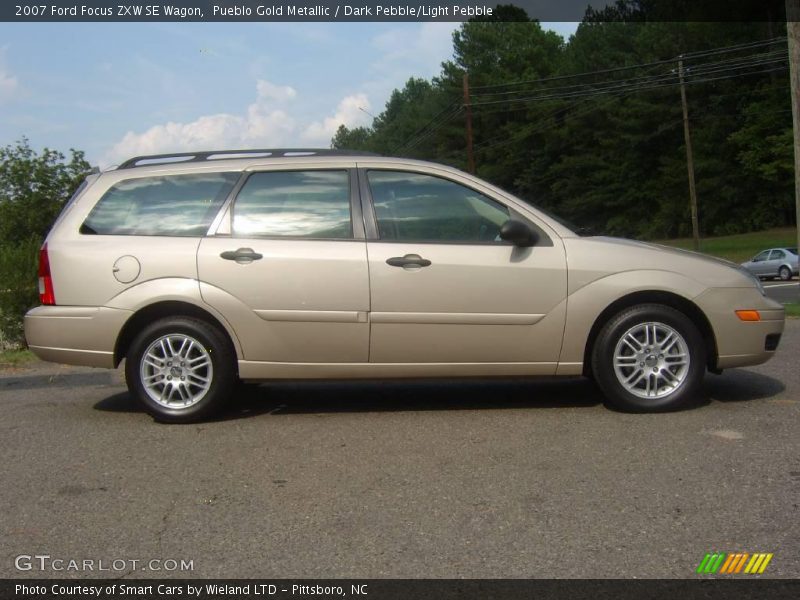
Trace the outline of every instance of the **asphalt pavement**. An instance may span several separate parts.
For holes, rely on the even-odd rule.
[[[117,372],[39,364],[0,373],[1,436],[0,499],[0,577],[435,577],[561,577],[692,578],[706,552],[769,552],[774,556],[762,578],[800,576],[800,379],[796,362],[800,349],[800,321],[790,321],[776,357],[765,365],[706,376],[702,402],[695,408],[672,414],[634,415],[606,410],[595,387],[585,380],[329,383],[283,383],[249,387],[240,393],[230,411],[218,421],[186,426],[158,425],[131,402]],[[72,561],[92,561],[93,570],[69,570]],[[191,563],[191,571],[182,571],[169,561]]]
[[[767,296],[783,304],[792,302],[795,303],[800,302],[800,282],[796,279],[788,282],[764,282],[763,286],[767,292]]]

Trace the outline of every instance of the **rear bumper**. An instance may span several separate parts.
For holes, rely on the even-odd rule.
[[[40,306],[30,310],[26,315],[24,322],[26,340],[31,351],[42,360],[75,365],[114,368],[114,347],[119,334],[124,324],[131,315],[131,311],[100,307]]]
[[[761,295],[755,288],[712,288],[694,300],[707,316],[714,332],[717,348],[716,368],[721,369],[762,364],[775,355],[774,336],[782,333],[784,328],[785,312],[782,305]],[[762,318],[758,321],[742,321],[735,315],[735,310],[757,310]]]

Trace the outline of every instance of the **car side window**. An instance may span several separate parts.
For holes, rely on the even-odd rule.
[[[320,239],[353,239],[353,231],[351,217],[349,172],[345,170],[307,170],[303,171],[270,171],[253,173],[247,180],[234,201],[233,210],[233,235],[238,236],[292,237]]]
[[[508,208],[476,191],[449,180],[421,173],[381,170],[368,170],[367,176],[372,196],[380,240],[389,241],[421,241],[447,243],[470,243],[481,244],[504,243],[499,237],[500,228],[510,217]]]
[[[763,251],[757,255],[753,258],[753,262],[760,262],[768,260],[770,252],[771,251]]]
[[[783,260],[786,256],[784,252],[780,250],[773,250],[770,259],[773,260]]]
[[[200,236],[206,233],[212,221],[241,173],[235,172],[223,173],[206,173],[134,178],[121,181],[113,185],[98,201],[80,228],[80,233],[88,235],[196,236]]]

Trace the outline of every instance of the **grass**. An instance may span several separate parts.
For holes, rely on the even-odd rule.
[[[794,227],[778,228],[758,232],[701,239],[700,246],[701,252],[733,261],[739,263],[746,261],[762,250],[774,247],[793,247],[797,245],[797,233]],[[690,237],[670,240],[661,240],[655,243],[691,250],[693,249],[693,241]]]
[[[745,262],[762,250],[774,247],[797,247],[797,235],[795,227],[788,227],[728,236],[724,236],[702,239],[700,249],[703,253],[730,260],[737,263]],[[670,240],[660,240],[655,243],[689,250],[693,250],[693,241],[690,237]],[[800,303],[789,303],[784,305],[787,317],[800,318]]]
[[[0,351],[0,368],[7,367],[16,367],[24,365],[27,363],[37,360],[33,353],[26,349],[17,349],[13,350]]]
[[[786,316],[793,318],[800,318],[800,303],[788,303],[784,305],[786,312]]]

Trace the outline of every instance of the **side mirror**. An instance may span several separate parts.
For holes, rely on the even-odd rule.
[[[500,238],[513,244],[520,247],[529,247],[535,245],[538,240],[537,234],[526,224],[520,221],[510,219],[504,223],[500,230],[499,234]]]

